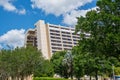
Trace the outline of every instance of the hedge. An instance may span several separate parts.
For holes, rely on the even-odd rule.
[[[70,79],[58,78],[46,77],[36,77],[32,79],[35,80],[68,80]]]

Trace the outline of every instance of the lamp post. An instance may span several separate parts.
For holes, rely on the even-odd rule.
[[[115,80],[114,68],[114,64],[112,64],[112,70],[113,76],[113,80]]]

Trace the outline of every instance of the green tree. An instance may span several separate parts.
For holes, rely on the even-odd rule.
[[[0,65],[1,63],[0,67],[0,71],[1,77],[0,75],[1,80],[7,80],[10,76],[12,79],[13,80],[18,80],[19,77],[21,80],[22,80],[27,77],[33,74],[33,73],[35,69],[36,64],[38,64],[38,62],[42,59],[43,59],[41,54],[40,51],[39,51],[35,48],[31,47],[28,47],[24,48],[17,48],[13,50],[2,50],[0,56]]]
[[[54,71],[52,63],[48,60],[43,60],[41,64],[41,61],[40,63],[36,65],[36,68],[34,72],[34,77],[53,77]]]
[[[68,78],[67,69],[67,67],[63,65],[62,60],[63,62],[64,56],[66,53],[66,51],[60,51],[55,53],[54,53],[50,61],[51,61],[52,65],[53,63],[54,72],[59,75],[63,77]]]
[[[79,80],[80,80],[80,78],[84,76],[84,65],[85,59],[84,59],[82,54],[80,54],[79,49],[77,46],[73,48],[72,51],[74,58],[73,57],[73,62],[74,76]]]
[[[74,58],[73,62],[74,64],[73,63],[74,69],[74,74],[78,79],[78,80],[85,75],[94,76],[95,76],[97,80],[97,76],[99,75],[104,76],[104,75],[108,76],[111,75],[112,71],[112,63],[116,63],[115,65],[119,64],[116,58],[113,57],[107,58],[103,55],[98,55],[100,56],[95,55],[92,53],[84,51],[84,48],[81,46],[86,44],[84,43],[83,43],[79,46],[75,46],[72,50],[72,51]],[[91,80],[91,76],[90,79]]]
[[[70,76],[72,80],[73,78],[73,57],[71,51],[67,51],[67,52],[64,56],[63,60],[62,61],[63,66],[66,67],[67,73],[69,78]]]
[[[98,0],[97,5],[98,6],[97,10],[93,10],[91,11],[86,14],[86,17],[78,17],[78,21],[76,27],[76,32],[80,31],[81,40],[79,42],[79,46],[82,53],[91,53],[92,55],[93,61],[98,64],[100,62],[98,61],[102,61],[101,60],[108,63],[112,60],[109,59],[109,57],[113,57],[117,58],[120,61],[120,29],[120,7],[119,3],[120,4],[119,0]],[[99,65],[95,67],[98,67],[99,69],[96,68],[96,69],[92,71],[95,71],[97,73],[98,73],[100,68],[99,67]],[[89,38],[85,37],[89,34]],[[97,74],[96,75],[96,80],[97,80]],[[111,64],[107,64],[110,66]],[[116,64],[114,63],[112,63],[112,64]],[[105,67],[108,68],[110,68],[109,67]],[[106,59],[105,61],[103,60]]]
[[[8,72],[11,70],[8,68],[9,64],[4,60],[9,59],[9,55],[6,53],[10,53],[10,51],[6,50],[1,50],[0,53],[0,80],[7,80],[10,75]]]
[[[84,33],[89,33],[90,35],[91,40],[93,41],[91,45],[93,45],[91,50],[98,52],[96,53],[100,52],[100,54],[103,53],[101,54],[106,54],[106,56],[113,56],[119,59],[120,47],[120,32],[119,34],[120,30],[120,9],[119,11],[120,7],[119,4],[120,4],[119,0],[98,0],[97,4],[98,8],[95,12],[95,10],[91,11],[86,14],[86,17],[80,17],[78,18],[78,22],[76,26],[76,31],[79,31],[79,29],[82,33],[80,34],[85,36],[84,37],[86,36]]]

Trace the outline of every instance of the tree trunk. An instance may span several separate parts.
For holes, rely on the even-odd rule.
[[[90,75],[90,80],[92,80],[91,76]]]
[[[15,77],[13,76],[10,77],[12,78],[10,79],[15,80]]]
[[[24,76],[21,76],[21,80],[24,80]]]
[[[98,80],[98,71],[96,69],[95,74],[95,76],[96,80]]]
[[[76,78],[79,80],[80,80],[80,77]]]
[[[71,65],[71,79],[73,80],[73,65]],[[72,63],[71,62],[71,64],[72,64]]]

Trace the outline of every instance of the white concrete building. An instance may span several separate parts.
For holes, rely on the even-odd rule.
[[[40,51],[41,49],[41,51],[43,55],[46,59],[50,59],[53,53],[57,51],[66,50],[71,50],[72,48],[72,47],[76,45],[78,40],[80,39],[79,34],[75,35],[74,34],[75,29],[74,28],[59,26],[61,25],[48,24],[48,23],[46,24],[43,20],[39,20],[36,24],[35,22],[35,29],[29,29],[26,34],[25,45],[29,45],[30,44],[37,47]]]

